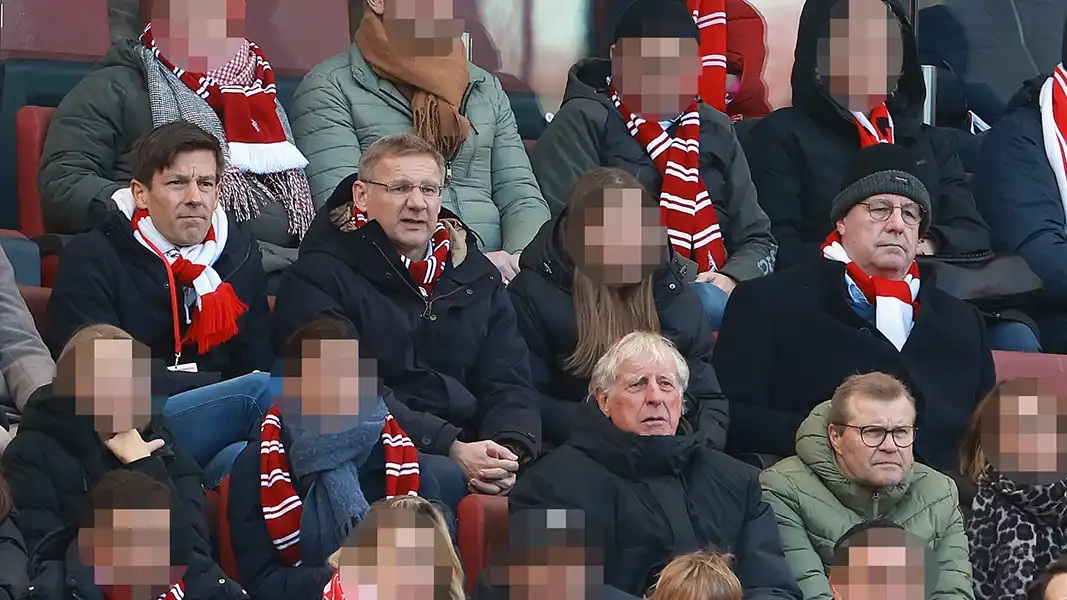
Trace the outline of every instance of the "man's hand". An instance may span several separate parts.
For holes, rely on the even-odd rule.
[[[696,279],[697,282],[710,283],[720,289],[728,295],[733,291],[738,283],[730,277],[724,274],[711,271],[699,273]]]
[[[155,451],[163,447],[165,443],[163,439],[155,439],[148,442],[144,441],[139,431],[135,429],[117,434],[105,442],[105,446],[125,465],[132,463],[149,456]]]
[[[917,254],[922,255],[933,256],[937,254],[937,244],[933,239],[925,238],[917,245]]]
[[[519,465],[517,456],[506,448],[490,440],[469,443],[457,441],[452,444],[449,455],[463,470],[467,478],[470,489],[478,493],[490,495],[506,494],[514,484]]]
[[[505,285],[509,284],[520,271],[519,262],[520,253],[512,255],[503,250],[486,254],[487,258],[489,258],[497,268],[501,274]]]

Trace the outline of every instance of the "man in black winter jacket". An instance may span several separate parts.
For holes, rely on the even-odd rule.
[[[518,482],[508,501],[512,513],[528,508],[577,509],[585,513],[585,525],[604,546],[604,583],[641,598],[666,564],[677,555],[708,548],[737,555],[735,571],[748,600],[802,599],[796,580],[784,558],[774,513],[763,500],[756,469],[709,447],[701,436],[678,432],[689,371],[685,361],[669,341],[658,334],[637,331],[622,338],[598,361],[589,387],[593,400],[584,404],[568,442],[533,465]]]
[[[147,348],[116,328],[107,326],[82,330],[59,360],[55,382],[38,390],[28,403],[18,433],[0,460],[18,510],[14,521],[22,532],[33,564],[40,563],[36,551],[52,533],[81,524],[88,491],[109,472],[122,469],[143,473],[168,486],[175,534],[172,540],[172,552],[177,556],[188,556],[188,571],[183,579],[185,597],[217,600],[246,598],[244,591],[225,576],[213,559],[205,513],[206,501],[200,466],[177,446],[164,416],[152,415]]]
[[[445,161],[430,143],[407,133],[379,139],[363,153],[359,173],[343,180],[314,221],[302,245],[299,259],[284,274],[275,310],[275,343],[280,348],[296,328],[319,316],[334,316],[350,324],[351,334],[376,362],[378,378],[394,393],[388,408],[422,454],[423,469],[434,470],[435,458],[441,469],[462,470],[464,476],[447,478],[469,483],[474,492],[503,495],[513,487],[519,464],[537,457],[542,440],[537,394],[531,384],[527,348],[517,328],[515,313],[498,271],[477,247],[473,232],[441,206]],[[441,501],[453,507],[467,490],[443,491]]]

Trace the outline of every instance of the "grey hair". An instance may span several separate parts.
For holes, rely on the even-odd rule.
[[[437,164],[443,177],[445,169],[445,161],[443,156],[431,143],[416,135],[409,133],[402,133],[383,137],[374,142],[361,156],[359,164],[359,171],[361,178],[371,174],[382,159],[389,157],[396,157],[412,155],[424,155],[431,156]]]
[[[685,407],[685,392],[688,387],[690,372],[687,362],[670,340],[657,333],[642,331],[637,331],[628,334],[613,344],[597,362],[591,375],[588,390],[590,399],[594,399],[598,393],[609,391],[615,384],[620,365],[627,361],[648,361],[665,366],[673,366],[678,379],[678,384],[683,395],[683,410]]]

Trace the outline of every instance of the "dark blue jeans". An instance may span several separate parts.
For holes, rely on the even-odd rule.
[[[711,283],[697,282],[690,283],[697,291],[699,295],[713,332],[718,332],[721,327],[723,315],[729,298],[728,294]]]
[[[1037,337],[1033,330],[1025,323],[1014,321],[1003,321],[986,326],[990,344],[993,350],[1025,352],[1041,353],[1041,346]]]

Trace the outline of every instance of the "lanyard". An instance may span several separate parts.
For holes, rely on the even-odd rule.
[[[177,290],[175,284],[175,280],[171,266],[165,255],[146,237],[142,235],[142,239],[145,243],[163,262],[167,273],[171,302],[174,342],[174,356],[175,354],[174,367],[179,364],[182,351],[182,340],[180,332],[178,303],[177,298]]]

